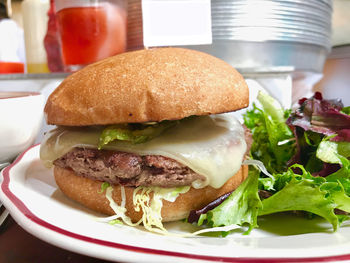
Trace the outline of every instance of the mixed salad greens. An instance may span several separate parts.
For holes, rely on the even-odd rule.
[[[349,219],[350,205],[350,107],[344,107],[340,100],[323,100],[321,93],[316,93],[311,99],[300,99],[299,108],[293,111],[284,109],[272,98],[268,94],[261,93],[257,97],[261,105],[259,109],[256,105],[244,115],[244,124],[252,132],[253,141],[250,151],[250,159],[262,161],[267,171],[263,172],[250,165],[249,176],[245,182],[224,200],[217,201],[198,211],[192,211],[188,219],[189,222],[212,227],[218,227],[232,225],[248,226],[247,234],[254,228],[258,227],[257,218],[262,215],[288,211],[303,211],[308,215],[317,215],[322,217],[332,224],[334,230],[337,230],[343,221]],[[220,232],[224,237],[228,232]]]

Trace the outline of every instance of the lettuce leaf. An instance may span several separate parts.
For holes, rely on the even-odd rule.
[[[296,164],[290,167],[286,172],[279,174],[275,174],[271,177],[267,178],[258,178],[256,173],[251,173],[245,182],[217,207],[201,215],[198,221],[198,225],[206,224],[211,227],[226,226],[236,224],[241,226],[245,224],[249,225],[248,234],[253,228],[258,227],[257,222],[258,215],[259,216],[281,212],[294,211],[302,211],[320,216],[331,223],[335,232],[344,220],[350,219],[348,215],[336,215],[335,209],[350,213],[350,197],[348,196],[350,189],[350,161],[345,158],[340,156],[343,163],[342,169],[327,177],[315,177],[310,173],[301,165]],[[263,187],[273,192],[272,196],[261,201],[257,190],[258,180]],[[301,174],[293,172],[297,169]],[[220,233],[224,236],[229,233]]]
[[[292,211],[296,210],[309,212],[321,216],[331,223],[335,231],[337,229],[340,223],[334,212],[334,208],[344,207],[336,202],[333,198],[338,197],[341,204],[349,198],[343,192],[339,195],[339,190],[334,187],[328,187],[329,183],[325,178],[319,177],[314,177],[300,165],[294,165],[286,172],[275,176],[276,189],[279,190],[270,197],[263,200],[262,203],[262,208],[259,212],[259,215],[265,215],[279,212]],[[298,168],[302,171],[301,175],[293,172],[293,168]],[[341,184],[336,183],[337,187],[341,187]],[[285,179],[281,182],[281,178]]]
[[[326,178],[328,182],[336,182],[340,183],[345,192],[349,197],[350,195],[350,160],[340,155],[338,155],[338,157],[341,162],[342,167],[340,169],[333,173],[327,176]]]
[[[350,158],[350,142],[336,142],[330,141],[326,138],[322,140],[317,149],[316,154],[317,157],[324,162],[331,163],[336,163],[341,164],[341,160],[339,159],[339,155],[344,156],[342,157]]]
[[[102,149],[106,145],[116,140],[127,141],[131,143],[136,144],[143,143],[152,139],[158,136],[166,130],[178,124],[179,121],[163,121],[158,123],[150,125],[144,124],[137,124],[115,125],[110,125],[105,128],[102,132],[100,136],[99,142],[98,149]]]
[[[260,92],[258,95],[258,99],[261,104],[263,109],[259,109],[256,105],[253,105],[253,109],[248,111],[244,116],[244,124],[252,131],[253,141],[250,151],[251,159],[256,159],[263,162],[268,172],[272,173],[276,173],[284,171],[287,169],[287,163],[295,153],[294,140],[294,135],[285,122],[289,116],[290,110],[283,110],[281,106],[272,98],[267,94]]]
[[[253,228],[257,227],[257,220],[258,212],[261,207],[261,202],[258,193],[258,178],[257,174],[250,174],[246,180],[223,202],[220,205],[204,214],[201,214],[198,221],[198,225],[202,225],[204,223],[211,227],[216,227],[234,225],[239,225],[241,226],[245,224],[249,226],[247,233],[249,233]],[[222,232],[221,235],[225,236],[229,233],[225,232]]]
[[[348,110],[344,106],[340,100],[325,100],[320,92],[316,92],[312,98],[308,99],[304,98],[299,101],[299,108],[291,114],[286,123],[294,130],[295,127],[299,127],[306,131],[312,131],[327,136],[337,134],[334,140],[350,141],[350,115],[347,114]]]
[[[342,108],[341,112],[345,114],[350,115],[350,106]]]

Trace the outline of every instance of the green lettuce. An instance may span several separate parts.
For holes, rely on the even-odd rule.
[[[341,168],[337,171],[331,174],[326,177],[328,182],[335,182],[340,183],[345,192],[349,197],[350,195],[350,160],[340,155],[338,155],[338,157],[341,162]]]
[[[289,110],[283,110],[281,106],[271,97],[264,93],[258,93],[258,99],[262,106],[261,110],[255,105],[253,105],[253,109],[248,111],[244,116],[244,124],[252,131],[253,141],[250,152],[252,159],[256,159],[263,162],[268,172],[273,173],[284,171],[287,169],[287,163],[295,153],[295,148],[294,146],[295,142],[293,134],[285,122],[290,112]]]
[[[312,176],[302,165],[292,165],[286,172],[279,174],[275,174],[271,177],[267,178],[258,178],[257,173],[250,173],[249,177],[220,205],[204,214],[201,215],[198,221],[198,226],[204,223],[210,227],[214,227],[227,226],[236,224],[241,226],[248,225],[248,233],[254,228],[258,227],[257,221],[259,216],[290,211],[302,211],[322,217],[330,223],[335,231],[337,230],[343,221],[350,218],[346,215],[337,215],[335,208],[350,214],[350,197],[348,196],[350,188],[350,161],[341,157],[344,163],[343,168],[331,175],[325,178]],[[258,195],[258,180],[265,179],[265,181],[259,181],[263,189],[267,189],[274,193],[271,197],[261,200]],[[294,173],[294,169],[299,169],[302,173]],[[227,235],[227,232],[222,232],[223,236]]]
[[[345,114],[350,115],[350,106],[346,107],[345,107],[340,111]]]
[[[317,148],[316,155],[318,158],[324,162],[331,163],[336,163],[340,164],[342,163],[339,157],[339,155],[348,158],[350,157],[350,142],[346,142],[346,141],[339,142],[329,141],[327,137],[325,139],[321,141]]]
[[[163,121],[158,123],[149,125],[145,124],[137,124],[115,125],[110,125],[105,128],[102,132],[100,136],[98,148],[101,149],[106,145],[116,140],[127,141],[133,144],[137,144],[146,142],[153,139],[161,134],[166,130],[176,125],[180,121]]]
[[[198,221],[198,225],[202,225],[204,223],[211,227],[216,227],[234,225],[241,225],[247,224],[249,227],[247,233],[249,233],[253,228],[257,227],[257,218],[258,212],[261,207],[261,202],[259,198],[258,191],[258,178],[257,174],[250,174],[248,178],[222,203],[220,205],[204,214],[201,215]],[[221,234],[225,237],[228,233],[223,231]]]
[[[336,208],[346,212],[350,212],[350,197],[347,196],[342,183],[329,177],[314,177],[300,165],[293,165],[285,173],[273,175],[272,179],[275,192],[271,197],[267,198],[262,201],[262,208],[259,212],[259,215],[273,214],[273,213],[297,210],[307,212],[318,215],[324,218],[332,224],[334,230],[337,230],[343,219],[339,219],[334,210]],[[303,173],[301,174],[296,174],[293,170],[297,168]]]
[[[110,188],[110,184],[107,182],[103,182],[101,185],[101,189],[97,192],[100,194],[104,193],[109,186]]]

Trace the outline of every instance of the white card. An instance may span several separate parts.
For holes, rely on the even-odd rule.
[[[210,0],[142,0],[143,32],[144,47],[165,46],[188,45],[212,44],[211,17],[211,4]]]

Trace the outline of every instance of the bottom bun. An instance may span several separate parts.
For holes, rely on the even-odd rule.
[[[217,189],[209,186],[199,189],[191,188],[188,192],[179,195],[175,202],[171,202],[163,200],[162,215],[163,222],[175,221],[186,218],[191,210],[196,210],[205,206],[212,201],[224,194],[234,190],[244,181],[248,174],[248,166],[242,166],[240,170],[225,183],[221,188]],[[71,170],[54,166],[54,174],[56,182],[59,187],[65,195],[83,205],[95,211],[108,215],[113,215],[115,214],[109,205],[109,202],[105,196],[105,193],[100,193],[102,182],[89,179],[84,177],[78,176]],[[137,222],[142,217],[142,212],[135,212],[133,204],[133,194],[134,188],[130,187],[125,187],[127,215],[133,222]],[[121,187],[115,184],[113,192],[113,199],[119,206],[121,203]]]

